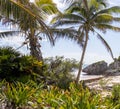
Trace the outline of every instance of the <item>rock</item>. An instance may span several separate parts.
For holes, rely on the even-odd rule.
[[[120,74],[120,69],[109,69],[105,71],[105,75],[108,76],[119,76]]]
[[[120,61],[115,60],[114,62],[110,64],[108,68],[111,69],[116,69],[120,68]]]
[[[104,73],[108,68],[107,63],[104,61],[101,61],[94,63],[84,68],[82,71],[88,73],[86,74],[95,75],[99,75]]]

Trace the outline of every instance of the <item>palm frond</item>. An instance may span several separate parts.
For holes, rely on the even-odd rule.
[[[105,24],[95,24],[95,28],[96,28],[103,31],[104,32],[107,30],[112,30],[113,31],[120,32],[120,27],[116,27],[108,24],[103,23]]]
[[[82,23],[79,21],[72,20],[74,21],[70,20],[60,20],[62,21],[58,21],[52,25],[54,26],[52,27],[65,26],[78,25]]]
[[[65,13],[72,13],[80,10],[81,6],[82,0],[81,1],[77,2],[79,1],[74,1],[65,11]],[[67,3],[67,5],[68,5],[68,4]]]
[[[95,17],[97,18],[92,19],[94,18],[90,19],[95,22],[102,23],[108,23],[119,22],[120,21],[120,17],[114,17],[114,16],[110,14],[107,14],[103,13],[105,14],[101,14],[97,16]]]
[[[93,7],[97,10],[104,8],[108,5],[107,4],[106,0],[90,0],[88,4],[90,9],[90,7]]]
[[[77,31],[75,29],[71,28],[64,28],[66,29],[58,28],[51,28],[51,30],[56,40],[57,39],[58,39],[62,37],[63,38],[74,39],[75,36],[77,36]]]
[[[91,19],[94,20],[95,22],[104,23],[109,23],[114,21],[114,17],[112,15],[104,13],[105,14],[99,14],[98,17],[97,15],[95,19]]]
[[[111,13],[116,13],[116,14],[120,13],[120,6],[114,6],[109,8],[101,10],[96,14],[108,13],[113,14]]]
[[[1,31],[0,34],[0,38],[2,38],[10,36],[15,35],[20,33],[20,31]]]
[[[111,47],[109,45],[99,33],[94,30],[97,34],[97,37],[102,43],[110,54],[112,58],[113,60],[114,58],[113,53]]]
[[[120,13],[120,7],[118,6],[113,6],[115,7],[111,7],[106,9],[107,8],[97,11],[99,12],[96,11],[94,15],[93,15],[91,19],[94,19],[92,20],[96,19],[96,17],[103,14],[107,14],[112,15],[113,13],[116,14]]]
[[[42,9],[42,11],[43,11],[49,15],[50,14],[54,14],[58,12],[59,12],[58,8],[57,8],[55,3],[51,0],[43,0],[45,1],[41,0],[35,0],[35,4],[36,4],[38,8]]]
[[[33,23],[34,25],[33,21],[36,20],[37,20],[37,21],[40,25],[43,30],[45,30],[48,35],[48,38],[52,45],[53,44],[54,46],[54,40],[50,31],[49,27],[46,25],[41,17],[37,15],[33,12],[30,10],[29,9],[26,5],[20,3],[12,0],[10,0],[10,1],[21,8],[25,11],[31,16],[33,17],[31,17],[32,21],[30,24]],[[29,29],[28,26],[27,29]],[[23,22],[22,24],[24,24]],[[27,17],[28,17],[28,16],[27,15]],[[31,28],[31,25],[30,26]]]
[[[77,43],[81,45],[82,49],[84,45],[84,41],[85,31],[83,27],[84,26],[81,26],[78,31],[78,36],[79,36],[77,40],[76,38]]]
[[[63,28],[65,29],[59,28],[51,28],[52,34],[55,40],[60,39],[58,38],[63,38],[71,40],[73,40],[78,43],[82,48],[83,45],[83,40],[80,39],[78,33],[78,31],[76,29],[72,28]]]
[[[72,20],[81,21],[79,20],[84,21],[85,21],[84,17],[80,15],[76,14],[71,14],[73,13],[69,14],[63,14],[62,18],[65,19]]]
[[[76,21],[77,22],[78,20],[80,24],[80,21],[82,24],[82,21],[85,21],[84,17],[80,16],[82,15],[71,14],[73,13],[69,14],[60,14],[56,16],[52,19],[51,24],[58,23],[56,22],[64,20],[68,20],[71,21],[69,20]]]

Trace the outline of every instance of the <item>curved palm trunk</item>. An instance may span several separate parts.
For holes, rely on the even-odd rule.
[[[42,55],[41,48],[40,50],[40,45],[38,41],[38,39],[39,38],[35,37],[35,31],[31,29],[31,33],[29,33],[28,39],[29,39],[30,53],[33,57],[35,57],[38,61],[42,61],[43,60]]]
[[[76,80],[76,84],[80,83],[79,82],[80,76],[82,69],[83,62],[86,50],[88,41],[88,31],[86,29],[86,33],[85,46],[84,44],[82,55],[80,60],[80,64],[77,76]]]

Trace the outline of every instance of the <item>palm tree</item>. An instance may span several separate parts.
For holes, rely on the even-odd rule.
[[[108,44],[100,34],[98,31],[99,30],[105,33],[106,30],[120,31],[120,27],[116,27],[111,24],[115,21],[118,22],[120,21],[120,18],[116,17],[115,17],[113,13],[120,13],[120,8],[119,6],[109,7],[105,7],[107,6],[104,0],[82,0],[72,0],[72,1],[71,5],[67,8],[63,14],[61,14],[54,18],[54,26],[58,27],[60,26],[67,25],[71,26],[77,30],[78,34],[79,35],[75,38],[78,43],[81,44],[83,49],[81,57],[80,62],[79,70],[77,75],[76,82],[77,84],[79,81],[80,75],[82,70],[82,66],[86,50],[89,38],[90,38],[90,34],[88,33],[92,32],[95,33],[97,37],[103,44],[107,49],[108,51],[111,55],[113,59],[114,59],[112,51],[109,45]],[[66,0],[68,1],[70,0]],[[55,21],[56,19],[56,23]],[[79,40],[80,39],[82,40]]]
[[[17,27],[16,32],[22,32],[25,36],[26,41],[25,42],[29,43],[30,51],[30,53],[31,55],[39,60],[42,60],[42,55],[40,47],[41,47],[40,43],[38,42],[43,38],[39,35],[43,35],[40,33],[45,33],[49,40],[52,45],[54,44],[54,40],[51,33],[49,28],[45,23],[45,18],[47,18],[46,15],[51,14],[57,12],[57,9],[55,5],[52,1],[53,0],[35,0],[35,3],[32,3],[28,0],[16,0],[18,1],[12,0],[0,0],[0,16],[3,18],[5,18],[7,23],[17,24]],[[0,36],[6,35],[8,35],[3,32]],[[11,34],[15,32],[13,31],[8,32]]]

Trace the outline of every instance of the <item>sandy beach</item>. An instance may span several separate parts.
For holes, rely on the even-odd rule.
[[[94,76],[91,78],[84,80],[86,85],[91,89],[95,90],[99,92],[100,92],[103,97],[107,97],[106,96],[111,94],[111,91],[114,85],[120,84],[120,75],[116,76],[104,76],[93,78]]]

